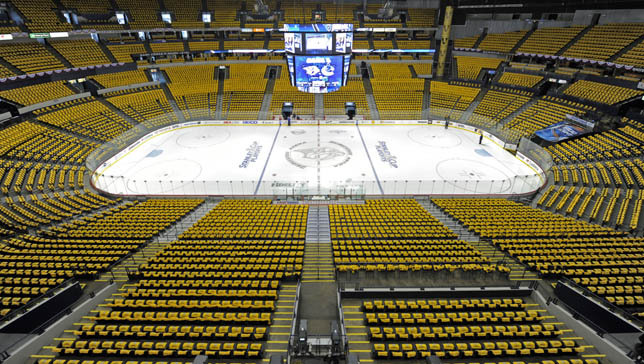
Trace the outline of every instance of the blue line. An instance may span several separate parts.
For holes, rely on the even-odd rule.
[[[281,123],[280,123],[277,130],[266,160],[266,162],[263,168],[256,187],[255,192],[254,190],[254,195],[257,195],[257,193],[262,182],[263,176],[270,160],[271,155],[278,136],[281,128]]]
[[[362,135],[358,124],[356,124],[356,127],[358,131],[361,140],[366,153],[373,172],[375,178],[379,188],[382,195],[384,195],[384,192],[373,164],[365,142]]]

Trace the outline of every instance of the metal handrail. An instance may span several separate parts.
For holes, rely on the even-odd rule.
[[[58,285],[49,289],[44,293],[36,297],[31,299],[30,301],[23,305],[10,311],[7,315],[3,316],[1,322],[7,323],[15,318],[20,315],[24,313],[30,308],[42,302],[41,300],[47,297],[51,297],[54,292],[55,291],[71,285],[70,283],[77,279],[73,277],[62,282]]]
[[[26,333],[19,338],[15,340],[12,344],[3,349],[2,353],[0,353],[0,363],[2,363],[6,360],[11,357],[9,350],[25,340],[35,335],[39,335],[49,326],[54,322],[58,320],[63,316],[68,314],[72,309],[74,307],[83,303],[78,300],[76,300],[62,309],[52,317],[35,328],[28,333]],[[94,297],[94,292],[90,292],[89,297],[92,298]],[[73,278],[62,283],[68,282],[74,280]]]

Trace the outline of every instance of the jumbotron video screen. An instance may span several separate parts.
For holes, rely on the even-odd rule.
[[[350,64],[353,40],[353,24],[285,24],[284,29],[285,50],[291,83],[301,91],[311,93],[327,93],[335,91],[346,85]]]

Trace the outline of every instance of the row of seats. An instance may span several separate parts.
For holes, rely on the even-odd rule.
[[[423,96],[425,85],[425,80],[417,78],[413,78],[408,64],[391,64],[371,63],[371,67],[374,76],[371,80],[371,84],[376,105],[382,119],[414,119],[419,118],[422,110]]]
[[[643,95],[644,91],[640,91],[623,87],[602,83],[585,80],[579,80],[570,85],[564,92],[564,94],[581,98],[600,103],[611,105],[639,96]]]
[[[226,119],[256,119],[262,104],[267,81],[265,77],[266,71],[266,65],[262,64],[254,64],[233,64],[229,66],[229,73],[230,77],[224,82],[224,104],[221,108],[226,110]],[[286,73],[283,68],[282,75]]]
[[[62,238],[111,238],[144,239],[151,238],[200,205],[204,201],[200,199],[151,199],[143,202],[132,201],[96,215],[83,217],[77,220],[52,227],[42,234]]]
[[[450,240],[383,240],[360,242],[355,242],[351,240],[334,240],[333,245],[334,260],[336,264],[365,264],[384,263],[395,264],[399,263],[418,264],[468,262],[489,262],[480,252],[464,241]]]
[[[58,359],[54,360],[50,359],[40,359],[36,362],[39,364],[153,364],[183,364],[183,362],[179,362],[155,361],[157,362],[147,361],[141,362],[134,360],[129,360],[125,362],[118,360],[114,360],[110,361],[106,360],[100,360],[95,362],[94,360],[85,360],[81,363],[81,361],[74,359]],[[527,364],[600,364],[598,360],[593,358],[589,358],[585,359],[559,359],[555,360],[531,361]],[[513,360],[515,361],[508,361],[502,363],[506,364],[526,364],[526,362]],[[469,362],[469,364],[481,364],[474,362]]]
[[[272,311],[275,307],[273,301],[233,300],[184,300],[168,299],[170,300],[152,299],[144,300],[114,299],[116,300],[106,305],[114,310],[133,309],[143,309],[154,310],[175,309],[189,311],[195,310],[212,309],[224,310],[229,312],[242,310],[265,311]]]
[[[441,340],[464,339],[480,340],[485,339],[530,338],[549,338],[556,337],[564,332],[551,324],[535,324],[533,325],[507,325],[485,326],[431,326],[409,327],[394,327],[390,326],[374,327],[369,327],[369,337],[370,341],[387,340],[405,341],[414,340],[430,341]]]
[[[512,271],[507,267],[502,265],[487,263],[462,263],[445,263],[423,264],[372,264],[337,264],[336,268],[338,272],[356,273],[361,271],[372,272],[383,272],[387,273],[396,272],[450,273],[456,272],[487,273],[492,273],[497,272],[506,275]]]
[[[565,56],[597,60],[606,60],[640,36],[643,32],[641,24],[624,23],[598,25],[593,27],[571,47],[564,52]],[[0,55],[23,72],[30,73],[66,68],[45,46],[37,42],[25,42],[2,46],[7,50],[0,49]],[[556,54],[582,30],[582,25],[563,28],[541,28],[532,33],[518,49],[519,52],[549,54]],[[93,39],[82,39],[80,40],[55,40],[49,41],[57,53],[62,55],[73,67],[110,63],[109,58]],[[497,52],[510,52],[525,35],[526,30],[508,33],[486,34],[478,48],[483,50]],[[110,53],[118,62],[133,62],[132,54],[148,54],[143,42],[128,43],[122,44],[107,44]],[[142,11],[135,16],[131,14],[132,26],[145,28],[150,26],[161,27],[166,26],[156,18],[156,14],[149,14],[148,9],[142,9],[137,6],[134,11]],[[150,43],[151,52],[182,52],[186,49],[182,41],[168,41],[159,42],[155,41]],[[222,42],[224,49],[253,48],[264,49],[264,40],[228,40]],[[219,50],[219,42],[208,42],[190,41],[187,46],[192,51]],[[455,40],[456,47],[472,48],[479,36]],[[626,63],[634,63],[638,56],[638,47],[619,57]],[[195,19],[181,21],[174,25],[189,24],[200,26],[204,24]],[[13,75],[12,71],[3,67],[7,77]],[[378,43],[385,48],[391,48],[391,41],[389,45]],[[191,9],[186,3],[181,9]],[[409,46],[401,40],[403,48]],[[220,16],[215,15],[215,24]],[[172,35],[172,40],[176,40],[176,35]],[[371,48],[369,45],[361,48]]]
[[[623,118],[624,126],[618,128],[555,144],[546,148],[557,164],[579,163],[589,161],[599,161],[607,159],[616,159],[636,157],[642,153],[641,145],[644,145],[644,130],[635,122],[629,119]]]
[[[483,299],[463,299],[413,300],[366,300],[362,302],[362,310],[366,312],[389,311],[439,310],[465,310],[477,308],[480,309],[523,309],[530,306],[519,298],[493,298],[491,299],[485,298]]]
[[[329,205],[329,212],[331,236],[332,240],[341,239],[425,239],[456,238],[457,236],[434,217],[428,213],[414,200],[367,200],[364,204],[350,205]]]
[[[536,86],[540,82],[545,78],[543,76],[512,72],[504,72],[498,80],[499,83],[504,84],[515,85],[524,87],[528,88],[532,88]]]
[[[551,185],[541,196],[537,201],[537,206],[550,210],[580,217],[585,217],[589,211],[588,218],[592,221],[620,229],[625,229],[633,232],[640,229],[641,206],[644,193],[641,189],[637,191],[633,188],[611,187],[609,182],[605,187],[599,186],[590,188],[584,187],[578,187],[571,184],[567,185]],[[628,170],[623,166],[622,172],[618,172],[615,167],[610,170],[615,173],[623,173]],[[591,206],[588,202],[599,195]],[[607,178],[605,170],[602,168],[603,176]],[[640,171],[632,164],[633,170]],[[602,215],[598,215],[600,211],[604,211]],[[632,181],[628,182],[632,187]],[[615,174],[619,179],[619,174]],[[638,172],[640,177],[642,173]],[[571,169],[576,172],[576,169]]]
[[[373,353],[376,359],[407,359],[416,360],[434,355],[440,358],[450,359],[463,358],[492,357],[539,356],[551,356],[580,354],[585,352],[585,347],[576,345],[572,340],[543,340],[539,341],[519,341],[499,342],[440,344],[374,344]]]
[[[569,27],[549,27],[536,29],[517,50],[517,52],[541,54],[548,54],[552,55],[556,54],[580,33],[584,28],[584,26],[578,26],[574,25]]]
[[[364,204],[348,205],[329,205],[330,228],[335,266],[338,272],[356,273],[360,271],[375,272],[450,272],[457,271],[483,273],[500,272],[506,274],[510,269],[501,265],[494,264],[471,245],[463,241],[454,240],[457,236],[420,206],[415,200],[367,200]]]
[[[638,67],[644,62],[644,43],[639,43],[637,45],[618,57],[615,62],[615,63],[628,65]]]
[[[71,217],[84,211],[101,208],[114,203],[114,201],[92,193],[86,193],[90,191],[74,191],[74,196],[69,191],[67,195],[56,195],[53,197],[46,195],[39,197],[35,195],[30,196],[29,202],[24,196],[16,196],[15,201],[7,198],[6,205],[0,205],[0,225],[9,230],[20,231],[25,231],[29,228],[35,228],[53,223],[58,222]]]
[[[97,143],[75,137],[30,121],[25,121],[6,128],[0,131],[0,154],[6,158],[13,158],[36,162],[63,163],[82,164],[91,151],[96,148]]]
[[[94,65],[108,64],[112,63],[108,57],[94,40],[90,39],[80,39],[78,40],[55,40],[50,42],[51,46],[67,60],[74,67],[84,67]]]
[[[622,118],[623,126],[618,128],[586,136],[547,147],[547,151],[551,154],[556,165],[552,168],[554,185],[549,186],[537,201],[537,205],[547,209],[552,209],[581,217],[587,217],[591,220],[623,230],[635,231],[640,229],[640,217],[643,194],[634,188],[644,187],[644,162],[636,156],[641,155],[640,146],[644,137],[639,124],[630,119]]]
[[[119,9],[128,11],[130,29],[146,29],[170,27],[177,28],[205,28],[205,24],[201,19],[201,10],[214,12],[211,22],[207,24],[212,28],[219,27],[240,27],[242,19],[236,15],[240,7],[220,0],[209,0],[203,3],[198,0],[181,1],[170,0],[161,7],[158,2],[148,1],[138,4],[121,0],[114,5]],[[49,0],[40,0],[29,2],[21,0],[14,3],[29,20],[25,23],[32,32],[71,30],[71,25],[60,21],[54,11],[55,5]],[[124,30],[123,26],[110,20],[96,19],[86,15],[109,15],[113,10],[109,3],[87,4],[77,0],[67,0],[62,3],[63,9],[75,10],[82,17],[79,26],[84,29],[109,30]],[[280,8],[283,12],[284,20],[278,20],[280,26],[285,22],[307,22],[315,20],[312,12],[317,6],[312,3],[305,6],[284,5]],[[405,23],[407,27],[430,27],[435,25],[436,9],[419,9],[399,9],[406,12]],[[356,27],[360,26],[353,13],[356,7],[316,4],[326,11],[326,22],[353,23]],[[386,21],[365,19],[365,26],[403,27],[401,20]],[[244,22],[250,26],[260,27],[261,26],[270,27],[274,25],[273,21],[248,19]],[[172,23],[166,23],[156,16],[162,9],[172,12]],[[378,6],[368,5],[367,14],[378,13]],[[12,23],[15,32],[20,30]]]
[[[458,120],[465,111],[479,94],[480,88],[450,84],[446,82],[432,81],[430,87],[430,113],[433,115],[453,120]]]
[[[453,56],[456,62],[458,74],[458,78],[463,79],[469,79],[476,80],[483,69],[496,70],[502,61],[503,60],[500,58],[474,57],[466,56]]]
[[[344,107],[347,100],[350,100],[355,103],[357,115],[361,115],[366,119],[370,119],[370,112],[362,79],[351,78],[347,81],[347,85],[342,87],[340,90],[330,93],[324,94],[323,98],[325,115],[344,115],[345,111]]]
[[[581,238],[549,239],[534,240],[530,239],[498,239],[493,241],[501,250],[505,251],[545,277],[557,277],[564,276],[569,278],[593,292],[605,298],[612,303],[625,308],[640,317],[644,317],[644,301],[642,297],[642,283],[644,271],[640,269],[644,252],[644,239],[631,237],[595,238],[591,236]]]
[[[163,90],[156,88],[152,88],[141,92],[129,93],[108,97],[107,101],[122,111],[131,118],[137,122],[151,128],[168,125],[177,122],[179,118],[175,114]]]
[[[144,70],[134,70],[130,71],[126,71],[122,72],[112,73],[90,76],[89,78],[94,80],[98,83],[105,88],[111,88],[130,85],[137,84],[145,83],[149,81],[147,76]]]
[[[18,104],[26,106],[45,102],[46,101],[73,95],[76,93],[64,84],[64,81],[54,81],[45,83],[22,87],[4,91],[0,91],[0,97],[14,102]]]
[[[511,51],[517,44],[527,33],[528,32],[524,30],[505,33],[488,33],[481,42],[478,47],[479,49],[487,51],[500,52],[507,53]]]
[[[640,294],[636,278],[644,273],[640,268],[644,254],[644,241],[640,238],[625,237],[624,233],[605,227],[535,209],[510,201],[497,199],[483,200],[461,199],[450,200],[434,198],[433,202],[465,226],[486,238],[492,238],[494,244],[542,276],[555,278],[565,276],[586,284],[611,302],[627,308],[636,315],[640,315],[644,306],[644,300]],[[621,190],[614,190],[610,196],[605,188],[591,209],[590,220],[597,219],[604,224],[613,221],[617,224],[626,224],[628,207],[635,195],[633,190],[627,190],[626,197],[621,199]],[[565,188],[550,188],[536,203],[550,209],[556,201],[564,201],[574,196],[574,205],[580,205],[577,216],[582,217],[596,191],[596,187],[582,200],[583,193],[575,193],[574,189],[564,193]],[[599,288],[597,278],[611,277],[622,280],[621,290]],[[599,214],[603,201],[607,201],[603,213]],[[614,282],[604,281],[607,286],[619,286]],[[642,202],[640,193],[637,200],[640,210]],[[563,208],[566,204],[559,202],[557,209]],[[607,179],[608,172],[604,171]]]
[[[530,303],[528,298],[504,297],[482,298],[455,298],[446,296],[441,298],[428,299],[363,300],[360,307],[364,313],[364,322],[368,330],[367,335],[372,347],[371,354],[375,360],[417,360],[433,355],[445,360],[459,359],[490,358],[495,361],[504,362],[510,358],[529,357],[529,361],[537,357],[541,360],[559,358],[576,361],[592,347],[576,341],[580,339],[575,337],[563,338],[563,334],[571,330],[564,330],[561,322],[550,322],[555,317],[543,315],[538,304]]]
[[[198,119],[198,120],[214,118],[217,107],[217,102],[218,82],[215,76],[215,65],[204,65],[202,66],[194,66],[172,67],[166,69],[166,73],[169,77],[171,82],[168,86],[180,110],[181,109],[186,120]],[[193,82],[197,79],[201,79],[204,82]]]
[[[531,135],[536,131],[566,119],[567,115],[583,116],[587,111],[580,109],[581,105],[568,105],[561,100],[551,98],[547,96],[538,100],[528,108],[502,126],[506,131],[510,133],[512,139],[518,141],[521,136],[527,137]]]
[[[254,235],[252,225],[271,228],[276,224],[283,224],[297,230],[299,226],[305,227],[307,209],[301,206],[271,205],[269,201],[241,201],[225,200],[200,219],[185,235],[208,234],[215,225],[219,230],[231,225],[240,227],[234,240],[209,240],[205,236],[198,240],[181,240],[170,243],[128,275],[131,281],[115,299],[109,299],[83,323],[79,324],[74,331],[75,338],[59,342],[52,350],[57,357],[83,360],[92,359],[98,356],[113,357],[125,356],[147,360],[154,358],[177,358],[188,360],[197,355],[207,355],[214,359],[226,359],[243,360],[263,357],[264,346],[279,296],[280,280],[299,276],[303,266],[292,264],[304,254],[303,236],[297,236],[297,240],[276,240],[272,234]],[[281,256],[286,257],[291,267],[280,264],[261,266],[262,274],[253,274],[260,266],[254,262]],[[224,261],[239,260],[235,267]]]
[[[97,234],[83,234],[83,239],[57,237],[49,238],[25,234],[4,241],[0,258],[4,267],[0,272],[3,299],[0,303],[0,313],[5,316],[12,310],[47,292],[69,278],[74,278],[84,280],[93,279],[119,261],[141,247],[146,241],[134,238],[124,239],[119,237],[111,238],[103,234],[101,240],[94,240]],[[19,228],[20,223],[33,227],[63,218],[72,217],[80,212],[87,212],[119,202],[88,192],[78,192],[74,195],[66,191],[62,193],[56,191],[53,197],[45,197],[28,202],[22,197],[7,205],[0,205],[4,221],[11,224],[6,227]],[[158,204],[151,200],[140,204],[130,203],[113,208],[107,215],[118,216],[124,211],[131,211],[140,205],[155,205],[164,207],[166,216],[173,209],[172,201],[164,200]],[[115,220],[103,219],[103,213],[75,220],[72,225],[82,221],[101,221],[101,226],[104,231],[120,231],[120,219]],[[137,209],[139,222],[145,220],[141,214],[151,213],[156,210]],[[149,219],[160,220],[157,214],[150,214]],[[226,307],[233,307],[237,302],[233,301]],[[109,227],[108,220],[114,225]],[[187,203],[181,200],[180,205]],[[248,304],[242,301],[240,305]]]
[[[53,10],[57,6],[50,0],[16,0],[11,3],[17,7],[20,12],[25,18],[25,24],[31,32],[41,32],[64,31],[68,31],[72,30],[72,25],[61,20]]]
[[[133,126],[130,123],[99,101],[92,98],[87,102],[76,105],[48,113],[40,113],[37,118],[44,122],[69,131],[77,135],[81,135],[103,141],[109,141],[124,133]]]
[[[590,236],[623,236],[624,232],[618,232],[611,229],[587,223],[576,219],[555,214],[523,205],[519,203],[503,199],[435,199],[431,200],[444,211],[461,222],[464,226],[485,238],[491,238],[506,237],[510,238],[527,237],[536,238]]]
[[[539,322],[544,319],[535,311],[496,311],[486,312],[476,311],[474,312],[466,311],[464,312],[439,312],[435,313],[429,312],[421,312],[399,313],[392,312],[370,313],[365,313],[365,323],[368,325],[403,325],[426,324],[444,324],[467,323],[516,323]]]
[[[302,205],[273,205],[271,200],[225,200],[220,203],[193,226],[180,235],[180,239],[237,239],[241,238],[260,239],[304,239],[306,231],[306,226],[308,211],[308,206]]]
[[[80,338],[88,339],[95,338],[135,338],[140,340],[149,339],[153,340],[164,339],[187,339],[204,340],[208,339],[225,340],[265,340],[267,335],[267,327],[257,326],[193,326],[187,325],[179,326],[149,325],[104,325],[86,324],[73,333]]]
[[[602,61],[606,61],[612,56],[644,34],[644,24],[640,23],[622,23],[614,24],[609,24],[595,25],[569,48],[563,52],[562,56]]]
[[[0,192],[5,195],[9,195],[10,193],[23,194],[37,192],[44,192],[46,187],[50,191],[57,191],[67,189],[80,189],[84,187],[84,180],[86,169],[84,166],[74,166],[35,162],[29,162],[5,160],[0,159]]]
[[[289,74],[284,67],[279,76],[275,81],[270,107],[271,115],[281,115],[281,109],[284,102],[293,102],[294,107],[293,114],[296,115],[315,115],[315,110],[314,94],[310,93],[301,92],[291,85]]]
[[[23,43],[18,43],[4,44],[0,45],[0,56],[20,71],[27,74],[39,72],[58,70],[66,68],[54,55],[49,52],[45,46],[37,42],[27,42]],[[28,0],[19,0],[22,1],[30,1]]]
[[[516,50],[518,52],[551,55],[562,55],[567,57],[601,61],[606,61],[636,40],[644,33],[644,23],[611,23],[591,26],[586,30],[584,26],[554,27],[539,28],[532,32]],[[504,33],[488,33],[478,45],[478,49],[486,51],[507,53],[511,52],[526,35],[528,31],[522,30]],[[473,48],[479,36],[455,39],[455,47],[466,48]],[[635,65],[639,54],[637,50],[629,54],[630,50],[627,54],[621,55],[620,59],[625,63]],[[582,31],[586,31],[579,39],[575,39]]]
[[[454,39],[453,43],[455,48],[460,48],[473,49],[476,43],[480,37],[480,35],[477,35],[473,36]]]
[[[65,356],[67,355],[108,356],[135,357],[159,357],[186,358],[204,355],[215,358],[261,358],[263,347],[261,343],[245,343],[237,342],[215,343],[169,342],[110,341],[64,340],[59,346],[52,349],[54,353]]]
[[[485,95],[478,104],[468,122],[475,125],[488,128],[496,126],[498,123],[529,102],[531,94],[510,89],[493,86]]]

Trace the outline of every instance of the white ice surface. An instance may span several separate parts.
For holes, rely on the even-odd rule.
[[[325,125],[321,126],[233,125],[200,125],[174,129],[148,139],[120,158],[98,169],[94,177],[95,186],[110,193],[122,194],[198,195],[207,194],[260,195],[283,194],[325,195],[330,194],[514,194],[532,192],[544,183],[543,176],[487,138],[479,145],[479,135],[465,130],[431,125]]]

